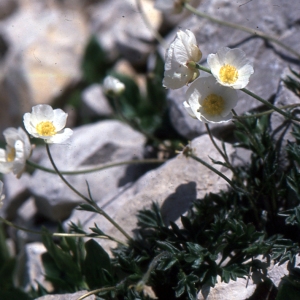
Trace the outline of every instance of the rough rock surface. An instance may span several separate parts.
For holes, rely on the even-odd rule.
[[[150,206],[152,202],[157,202],[161,207],[163,217],[166,223],[176,220],[189,209],[192,201],[202,197],[207,193],[226,189],[227,183],[213,172],[209,170],[201,164],[190,158],[188,159],[182,155],[180,155],[168,161],[158,168],[148,172],[139,179],[130,187],[123,189],[117,197],[108,199],[106,205],[101,204],[103,209],[126,231],[131,234],[136,227],[136,215],[137,211]],[[106,220],[102,217],[88,212],[75,211],[68,221],[77,223],[79,219],[85,230],[89,231],[89,227],[93,227],[96,222],[102,230],[107,234],[123,239],[124,237]],[[220,155],[214,147],[209,139],[208,135],[204,135],[192,141],[191,146],[199,157],[210,163],[209,156],[217,160],[221,160]],[[230,177],[232,172],[215,164],[215,168],[220,170],[225,176]],[[229,156],[233,151],[232,146],[227,145],[227,149]],[[111,244],[101,241],[101,244],[105,246]]]
[[[146,63],[147,57],[153,49],[153,46],[154,38],[148,27],[144,22],[134,0],[115,0],[113,1],[103,1],[91,8],[91,30],[96,36],[103,47],[106,51],[109,59],[113,61],[120,54],[133,64],[136,65],[142,65]],[[144,11],[153,28],[157,30],[161,22],[161,14],[153,8],[153,3],[143,0],[142,3]]]
[[[288,262],[286,262],[281,265],[272,263],[270,267],[269,265],[268,272],[268,278],[270,278],[276,287],[278,287],[281,281],[284,276],[289,274],[288,267]],[[300,262],[300,256],[298,255],[297,254],[296,259],[295,265],[299,270]]]
[[[118,121],[105,121],[97,123],[83,126],[75,129],[72,137],[64,144],[51,145],[50,150],[54,160],[59,170],[65,171],[85,169],[90,169],[98,165],[111,162],[116,162],[134,159],[142,157],[145,140],[144,136],[132,129],[127,125]],[[52,220],[62,220],[68,217],[73,208],[84,201],[67,187],[57,175],[37,170],[33,175],[30,184],[30,190],[36,200],[36,205],[40,213]],[[96,172],[70,176],[65,177],[73,186],[86,196],[88,195],[86,180],[89,184],[91,192],[95,200],[99,201],[109,194],[114,195],[118,187],[122,186],[136,179],[139,175],[139,167],[129,167],[125,165],[112,168]],[[52,168],[49,159],[45,153],[39,163],[44,167]]]
[[[252,76],[249,84],[247,88],[263,98],[270,101],[275,95],[282,71],[287,65],[295,66],[299,65],[299,60],[289,53],[273,43],[266,42],[248,33],[214,23],[194,15],[181,23],[179,27],[182,29],[190,29],[195,35],[198,43],[203,54],[201,64],[205,64],[207,55],[211,53],[216,53],[218,49],[224,46],[242,49],[253,63],[255,72]],[[199,5],[198,9],[216,18],[256,29],[273,36],[296,50],[300,48],[300,43],[297,37],[299,32],[299,19],[294,12],[299,8],[299,4],[295,2],[290,2],[287,8],[286,1],[282,0],[257,2],[253,1],[248,1],[244,6],[240,3],[226,0],[215,0],[213,1],[204,1]],[[191,118],[186,112],[183,106],[185,88],[177,90],[169,91],[168,98],[170,105],[173,124],[178,131],[187,138],[191,139],[205,132],[205,128],[204,124]],[[237,113],[241,114],[255,108],[262,106],[262,104],[256,100],[240,91],[239,92],[239,102],[236,108]],[[224,130],[231,131],[223,125],[215,124],[215,131],[220,130]],[[168,35],[168,43],[174,39],[177,28]],[[288,11],[293,13],[289,14]]]
[[[76,300],[80,297],[89,292],[87,291],[81,291],[73,294],[64,294],[48,295],[37,298],[35,299],[38,300]],[[90,300],[96,300],[96,297],[93,295],[91,295],[85,298],[83,299]]]
[[[24,249],[19,258],[18,269],[18,280],[22,287],[23,286],[26,291],[30,290],[32,285],[34,288],[38,288],[37,282],[41,283],[45,287],[50,291],[53,289],[52,285],[46,281],[44,277],[45,271],[42,264],[41,255],[47,251],[45,247],[42,243],[37,242],[31,243],[25,245]]]
[[[235,300],[244,300],[249,298],[255,292],[256,286],[250,278],[249,282],[247,279],[239,278],[235,281],[231,280],[229,283],[221,282],[221,278],[218,276],[218,281],[214,288],[208,287],[204,287],[198,294],[197,300]]]
[[[81,114],[84,116],[107,116],[112,115],[112,109],[108,102],[108,101],[102,90],[102,89],[101,85],[97,84],[93,84],[83,91],[81,99],[82,99],[82,105]]]
[[[25,173],[18,179],[11,173],[5,174],[3,179],[4,185],[4,195],[5,193],[4,205],[0,211],[0,216],[4,216],[5,218],[10,219],[14,218],[19,208],[26,200],[30,195],[28,188],[28,184],[30,180],[30,176]]]
[[[33,1],[32,3],[28,2],[19,10],[9,18],[5,19],[0,25],[1,30],[8,43],[9,49],[8,57],[10,56],[8,69],[16,69],[16,73],[20,75],[17,78],[11,77],[11,93],[16,86],[23,86],[29,94],[27,98],[31,99],[32,103],[48,103],[56,96],[60,95],[61,91],[74,80],[78,80],[80,76],[80,62],[88,35],[87,27],[82,15],[75,11],[67,10],[59,10],[49,2]],[[11,72],[3,74],[4,78],[11,76]],[[18,104],[22,107],[23,103]]]

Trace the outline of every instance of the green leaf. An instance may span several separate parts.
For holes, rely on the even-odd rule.
[[[170,243],[168,242],[160,241],[158,241],[156,242],[159,247],[160,248],[173,254],[179,254],[180,252],[177,248]]]
[[[98,83],[105,76],[108,65],[106,56],[96,37],[92,36],[87,45],[85,51],[82,62],[82,67],[84,80],[91,84],[94,83]]]
[[[0,290],[8,290],[12,288],[13,288],[14,284],[13,283],[13,274],[15,269],[16,261],[14,258],[8,258],[0,267]]]
[[[105,271],[111,274],[112,269],[110,260],[109,256],[101,246],[96,242],[92,239],[91,239],[85,243],[86,257],[84,263],[84,272],[86,279],[86,281],[91,289],[94,289],[102,287],[109,283],[105,275]]]
[[[60,272],[66,276],[66,281],[74,284],[74,286],[80,286],[82,282],[82,278],[81,271],[78,264],[76,263],[74,257],[68,252],[70,251],[64,251],[56,245],[53,241],[51,236],[47,231],[43,230],[43,234],[42,239],[43,243],[47,249],[49,254],[55,263],[57,269],[61,271]]]

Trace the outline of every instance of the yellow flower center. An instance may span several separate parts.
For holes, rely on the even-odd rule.
[[[14,161],[16,152],[15,149],[16,148],[10,148],[9,152],[7,152],[7,162],[11,162]]]
[[[224,83],[228,84],[232,84],[236,82],[238,78],[238,71],[234,66],[226,64],[220,68],[219,74],[220,80]]]
[[[224,109],[225,105],[225,102],[223,98],[222,97],[215,94],[209,94],[203,101],[202,106],[205,113],[213,116],[216,115],[220,115]]]
[[[37,125],[36,124],[36,129],[39,135],[44,136],[52,136],[56,134],[56,130],[53,124],[49,121],[44,121],[46,122],[42,122]]]

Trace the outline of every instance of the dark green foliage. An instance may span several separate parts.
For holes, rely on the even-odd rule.
[[[97,242],[92,239],[85,243],[86,255],[84,262],[84,268],[83,272],[86,278],[86,282],[87,282],[90,289],[95,289],[101,286],[111,285],[114,284],[111,277],[112,269],[109,256]]]
[[[82,61],[82,65],[83,75],[85,81],[90,84],[94,83],[98,83],[105,77],[107,69],[108,69],[109,65],[108,66],[106,55],[100,44],[98,42],[96,38],[92,36],[87,45],[85,51]]]
[[[293,76],[287,76],[286,80],[285,78],[284,81],[285,85],[298,96],[300,96],[300,73],[298,73],[295,71],[291,69],[290,70]]]

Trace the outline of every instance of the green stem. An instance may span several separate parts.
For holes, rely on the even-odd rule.
[[[105,211],[98,207],[98,205],[93,201],[85,196],[74,188],[63,176],[59,171],[55,164],[51,154],[50,151],[49,145],[46,143],[46,147],[47,153],[49,157],[51,163],[53,167],[58,175],[62,180],[71,190],[88,203],[92,205],[98,212],[98,213],[102,215],[116,228],[129,240],[131,240],[131,237],[107,214],[106,215]]]
[[[76,300],[81,300],[91,295],[96,294],[101,292],[112,291],[116,289],[116,287],[107,287],[103,288],[100,288],[89,292],[83,295]]]
[[[268,106],[275,111],[289,119],[295,120],[296,121],[300,121],[300,119],[297,118],[292,116],[289,114],[284,112],[280,109],[273,105],[271,103],[252,92],[247,89],[243,88],[244,89],[239,89],[242,91],[255,99],[259,101],[265,105]],[[211,74],[211,70],[198,64],[196,64],[196,67],[199,69]]]
[[[249,138],[250,139],[253,146],[256,150],[259,155],[263,160],[264,156],[261,151],[260,148],[259,144],[258,143],[255,138],[246,126],[241,122],[240,123],[243,127],[243,128],[246,132]],[[234,116],[235,116],[237,120],[238,118],[237,114],[234,109],[232,109],[232,112]]]
[[[0,221],[1,221],[9,226],[17,229],[26,232],[39,235],[43,235],[44,233],[40,231],[31,230],[15,224],[1,217],[0,216]],[[89,235],[88,234],[70,233],[52,233],[51,235],[54,237],[89,237]],[[109,239],[125,246],[127,246],[128,245],[121,241],[113,237],[106,235],[105,236],[101,235],[97,235],[92,237],[95,238]]]
[[[247,89],[244,88],[240,90],[247,94],[256,99],[267,106],[268,106],[274,110],[275,111],[289,119],[295,120],[296,121],[300,121],[300,119],[297,118],[292,116],[289,114],[284,112],[280,109],[273,105],[269,102],[258,96],[254,93],[250,91]]]
[[[291,48],[287,46],[276,38],[268,35],[260,31],[256,30],[240,25],[218,19],[210,16],[206,14],[199,11],[187,3],[184,3],[184,7],[191,12],[198,16],[209,20],[215,23],[229,27],[243,31],[247,32],[251,34],[262,38],[263,39],[271,41],[277,44],[281,47],[293,54],[299,59],[300,59],[300,55],[298,52]]]
[[[196,156],[191,153],[186,153],[186,156],[190,157],[195,160],[199,162],[212,171],[218,175],[222,178],[235,190],[237,190],[236,188],[230,179],[226,177],[226,176],[210,165],[203,160]]]
[[[131,160],[113,163],[102,165],[101,166],[89,169],[82,170],[76,171],[60,171],[61,174],[66,175],[74,175],[90,173],[104,170],[109,168],[130,164],[128,165],[139,164],[157,164],[162,163],[166,161],[165,159],[144,159],[140,160]],[[42,170],[46,172],[55,174],[57,173],[55,170],[44,167],[35,163],[31,161],[27,160],[26,163],[30,166],[34,167],[34,168]]]
[[[168,252],[166,251],[163,251],[155,257],[154,258],[151,262],[149,266],[147,271],[142,278],[138,283],[135,290],[140,291],[143,289],[144,285],[146,285],[149,278],[151,274],[151,273],[157,265],[160,259],[171,256],[172,255]]]
[[[256,117],[260,117],[265,115],[273,113],[276,110],[272,109],[271,110],[265,111],[260,113],[248,115],[238,116],[233,116],[234,119],[244,119]],[[280,109],[292,109],[300,106],[300,104],[290,104],[292,105],[288,105],[277,107]]]
[[[223,158],[225,160],[227,168],[228,167],[234,174],[235,172],[233,171],[235,171],[231,164],[230,163],[226,154],[224,153],[223,152],[219,147],[215,141],[215,140],[211,133],[208,123],[205,123],[206,128],[209,135],[210,139],[214,146]]]

